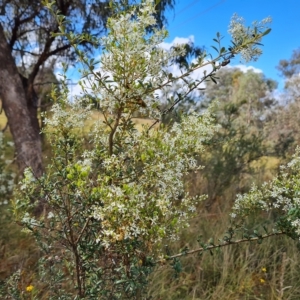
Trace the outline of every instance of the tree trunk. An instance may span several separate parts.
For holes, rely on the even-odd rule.
[[[14,140],[18,165],[21,172],[23,172],[26,167],[31,167],[34,173],[37,177],[41,176],[43,172],[42,161],[42,151],[41,138],[39,132],[39,125],[37,121],[37,116],[34,108],[25,86],[23,84],[5,37],[1,23],[0,25],[0,96],[3,108],[6,114],[8,120],[8,124]]]

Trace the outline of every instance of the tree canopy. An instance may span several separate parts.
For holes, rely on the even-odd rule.
[[[97,45],[92,45],[90,37],[98,37],[105,32],[107,19],[115,10],[114,5],[126,7],[140,2],[124,1],[116,2],[95,0],[91,1],[81,0],[72,1],[68,0],[57,0],[52,3],[58,13],[56,19],[45,6],[47,2],[39,1],[33,1],[5,0],[0,2],[0,45],[1,49],[0,64],[5,67],[1,69],[0,74],[1,81],[0,88],[0,96],[3,108],[7,116],[10,129],[14,138],[18,163],[21,174],[26,166],[31,166],[36,174],[42,174],[43,170],[42,159],[42,151],[39,122],[37,114],[39,107],[38,99],[35,89],[35,80],[40,70],[52,66],[56,63],[64,62],[69,65],[76,60],[76,54],[71,42],[64,34],[59,34],[62,30],[59,24],[59,19],[68,20],[64,24],[63,33],[71,33],[75,36],[81,33],[83,38],[75,44],[82,48],[86,55],[97,49]],[[161,26],[166,20],[164,16],[165,9],[173,7],[175,2],[171,0],[161,0],[156,6],[155,17],[158,22],[154,25]],[[19,125],[14,121],[18,119]]]

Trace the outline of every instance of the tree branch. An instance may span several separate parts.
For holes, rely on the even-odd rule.
[[[262,240],[273,236],[282,235],[286,234],[286,232],[282,231],[278,232],[276,232],[263,235],[255,237],[249,238],[245,238],[233,241],[232,240],[228,241],[224,241],[224,243],[215,245],[212,244],[206,247],[203,247],[188,251],[186,251],[170,256],[168,256],[163,259],[156,261],[156,263],[163,263],[165,259],[166,260],[170,260],[184,256],[209,250],[220,248],[231,245],[236,244],[240,244],[240,243],[256,241]]]
[[[22,20],[20,20],[20,16],[17,16],[15,19],[15,21],[14,26],[12,30],[12,34],[11,38],[9,42],[9,46],[11,50],[12,49],[16,41],[21,35],[18,36],[18,31],[20,26],[25,23],[28,22],[34,18],[39,12],[40,11],[35,11],[33,14]],[[22,36],[24,34],[23,32]]]
[[[59,52],[69,49],[71,46],[71,44],[67,44],[65,45],[60,47],[55,49],[55,50],[49,52],[47,58],[47,59],[51,56],[55,55]]]
[[[41,54],[31,52],[29,51],[24,50],[15,48],[12,48],[13,51],[19,51],[20,52],[29,54],[33,56],[38,56]]]

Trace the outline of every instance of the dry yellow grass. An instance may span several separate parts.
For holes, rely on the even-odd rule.
[[[98,111],[94,111],[91,116],[91,117],[86,123],[86,129],[85,131],[89,129],[93,124],[95,122],[101,120],[99,121],[104,121],[104,118],[102,113]],[[133,121],[136,125],[137,130],[142,130],[142,127],[143,125],[150,126],[155,122],[155,120],[146,118],[133,118]],[[157,126],[158,125],[154,126],[157,127]]]
[[[7,119],[4,112],[2,110],[2,113],[0,115],[0,130],[4,128],[7,122]]]
[[[97,121],[102,120],[100,121],[104,121],[104,118],[102,113],[98,111],[94,111],[92,114],[90,119],[88,120],[87,121],[85,127],[84,132],[88,132],[93,124]],[[155,121],[156,120],[145,118],[134,118],[133,121],[136,125],[136,127],[138,130],[142,130],[142,126],[145,125],[151,126]],[[0,115],[0,130],[4,128],[5,127],[7,123],[7,119],[5,114],[2,110],[2,112]],[[154,126],[157,127],[157,126],[158,125]],[[8,129],[7,133],[9,131]]]
[[[258,182],[268,181],[272,179],[277,172],[279,167],[281,163],[280,159],[278,157],[270,156],[263,156],[260,158],[250,163],[250,167],[252,168],[255,173],[255,176]]]
[[[244,300],[266,299],[275,300],[284,299],[295,300],[300,299],[299,274],[299,251],[297,247],[297,242],[286,236],[278,236],[264,241],[261,245],[257,243],[247,243],[230,246],[210,252],[205,252],[201,255],[194,254],[181,258],[182,272],[175,277],[175,272],[169,264],[158,266],[149,279],[149,296],[153,299],[176,300]],[[229,220],[229,211],[220,211],[219,214],[212,215],[208,213],[204,213],[193,219],[189,228],[183,231],[180,240],[169,246],[170,254],[180,253],[185,246],[194,249],[201,246],[197,241],[201,236],[200,240],[205,243],[213,236],[215,243],[218,243],[218,238],[222,239],[228,228]],[[271,216],[263,215],[256,220],[259,231],[263,230],[259,225],[260,221],[267,218],[271,221]]]

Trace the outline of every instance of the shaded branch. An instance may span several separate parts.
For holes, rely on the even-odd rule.
[[[39,57],[38,61],[36,62],[30,75],[29,76],[28,80],[29,84],[32,84],[39,71],[40,66],[49,58],[49,51],[53,42],[54,42],[55,38],[53,37],[49,37],[49,38],[46,42],[43,51]],[[58,26],[57,26],[54,32],[58,32]]]
[[[69,49],[71,46],[71,44],[68,44],[57,48],[54,50],[49,52],[47,56],[47,59],[51,56],[55,55],[59,52]]]
[[[34,18],[38,15],[39,11],[35,11],[33,14],[27,17],[22,20],[20,20],[20,16],[16,17],[15,19],[14,26],[12,30],[12,33],[11,38],[9,42],[9,46],[11,50],[17,39],[24,34],[25,33],[23,33],[18,36],[18,31],[20,26],[25,23],[28,22]]]
[[[81,238],[90,220],[90,218],[88,218],[83,227],[80,233],[75,242],[76,246],[77,245]]]
[[[60,32],[58,23],[55,27],[50,34],[50,32],[48,32],[48,39],[45,43],[43,51],[40,56],[31,73],[29,76],[29,84],[32,86],[34,80],[39,71],[40,66],[51,56],[61,51],[68,49],[72,45],[65,45],[56,49],[52,51],[50,51],[50,49],[55,39],[56,38],[52,35],[51,37],[51,34]],[[67,16],[68,12],[68,8],[69,9],[71,5],[71,1],[65,1],[59,0],[61,1],[56,1],[56,3],[62,15]]]
[[[13,51],[19,51],[20,52],[29,54],[33,56],[38,56],[41,54],[35,53],[28,51],[22,49],[12,48]]]

